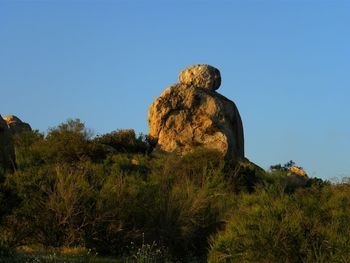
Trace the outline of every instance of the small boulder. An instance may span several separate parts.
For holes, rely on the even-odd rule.
[[[189,86],[207,89],[215,91],[216,90],[220,87],[221,83],[221,78],[220,71],[214,67],[204,64],[197,64],[189,67],[185,69],[179,74],[179,78],[180,84],[191,85]]]

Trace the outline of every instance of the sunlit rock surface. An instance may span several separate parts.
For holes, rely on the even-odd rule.
[[[221,78],[219,70],[209,65],[193,65],[181,72],[179,76],[180,83],[171,86],[164,90],[162,94],[152,103],[148,111],[149,136],[157,140],[157,148],[163,151],[168,152],[182,153],[190,151],[197,147],[201,147],[219,150],[226,158],[238,160],[244,158],[244,144],[243,127],[239,112],[235,104],[230,100],[215,91],[218,89],[221,83]]]

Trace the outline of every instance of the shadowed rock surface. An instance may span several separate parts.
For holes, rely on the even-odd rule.
[[[181,72],[179,76],[180,83],[172,85],[163,92],[151,105],[148,112],[149,135],[157,140],[157,148],[163,151],[168,152],[182,153],[190,151],[197,147],[201,147],[218,150],[227,158],[236,160],[244,158],[244,144],[243,127],[239,112],[235,104],[230,100],[214,91],[220,87],[221,79],[219,70],[209,65],[193,65]]]
[[[7,124],[7,125],[10,130],[12,134],[19,134],[25,132],[31,131],[32,130],[30,125],[29,124],[22,121],[17,117],[13,115],[9,115],[4,117],[3,118]]]
[[[5,169],[14,169],[15,165],[15,154],[13,141],[10,129],[9,129],[5,120],[0,116],[0,166]]]

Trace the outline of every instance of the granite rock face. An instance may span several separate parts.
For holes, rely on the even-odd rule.
[[[181,72],[179,76],[180,83],[168,87],[151,105],[148,112],[149,135],[157,141],[157,149],[167,152],[184,153],[191,151],[197,147],[213,149],[220,151],[226,158],[237,160],[244,158],[244,143],[243,126],[239,112],[234,102],[214,91],[219,88],[221,81],[220,73],[218,69],[208,65],[193,65]]]
[[[15,165],[15,154],[13,141],[11,132],[7,125],[6,121],[0,116],[0,167],[4,169],[14,169]]]
[[[22,121],[17,117],[13,115],[9,115],[4,117],[3,118],[7,124],[7,125],[10,130],[12,134],[19,134],[25,132],[31,131],[32,130],[30,125],[29,124]]]

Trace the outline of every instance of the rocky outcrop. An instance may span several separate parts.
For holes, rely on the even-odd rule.
[[[15,154],[13,141],[12,136],[10,130],[7,125],[6,121],[0,116],[0,167],[4,169],[14,169],[15,165]]]
[[[24,132],[27,132],[32,130],[30,125],[27,123],[23,122],[17,117],[13,115],[9,115],[4,117],[3,118],[7,124],[7,125],[10,130],[12,134],[20,134]]]
[[[236,160],[244,158],[244,141],[242,121],[236,105],[230,100],[216,92],[221,83],[221,78],[219,70],[209,65],[194,65],[180,72],[179,79],[180,83],[175,84],[167,88],[151,105],[148,112],[149,136],[157,140],[157,148],[163,151],[168,152],[182,153],[190,151],[197,147],[201,147],[218,150],[227,158]]]

